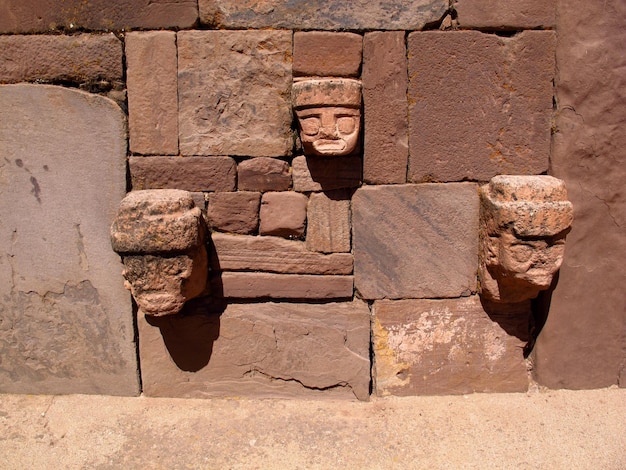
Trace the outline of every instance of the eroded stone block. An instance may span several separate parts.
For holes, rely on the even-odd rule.
[[[291,186],[291,175],[289,165],[287,162],[275,158],[263,157],[259,157],[242,161],[238,166],[238,189],[241,190],[266,192],[264,191],[287,191]]]
[[[264,193],[261,200],[259,233],[262,235],[274,235],[289,238],[301,238],[304,234],[306,219],[306,210],[308,199],[304,194],[288,191],[283,192],[272,192]]]
[[[331,32],[311,31],[309,32],[295,32],[294,37],[294,44],[293,71],[296,76],[358,77],[360,71],[363,45],[363,39],[361,35],[344,32]]]
[[[467,28],[518,29],[525,29],[551,28],[555,26],[556,13],[556,0],[456,0],[454,6],[457,13],[460,27]]]
[[[296,156],[292,162],[293,190],[300,192],[325,191],[346,188],[355,188],[361,185],[361,158],[357,156],[351,156],[339,158],[313,156],[315,157]]]
[[[307,226],[306,245],[309,250],[328,253],[351,252],[351,224],[350,201],[350,193],[346,191],[333,191],[311,194],[307,209]]]
[[[208,201],[207,216],[210,229],[240,234],[251,234],[256,232],[259,224],[259,212],[261,196],[260,192],[240,191],[235,192],[217,192],[208,194]]]

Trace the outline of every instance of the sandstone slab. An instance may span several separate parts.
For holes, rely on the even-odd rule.
[[[345,275],[352,274],[353,268],[353,256],[349,253],[340,253],[324,254],[308,251],[304,242],[284,239],[279,237],[263,236],[239,236],[217,233],[213,233],[211,237],[215,252],[212,261],[215,270],[232,271],[263,271],[279,273],[333,275]]]
[[[97,35],[80,34],[75,36],[57,35],[22,35],[0,36],[0,82],[13,83],[28,81],[66,81],[78,83],[101,81],[115,82],[123,80],[122,43],[113,34]]]
[[[418,0],[411,2],[400,0],[360,0],[347,2],[342,0],[296,0],[288,2],[261,2],[249,0],[199,0],[200,18],[203,23],[219,27],[234,28],[274,28],[297,29],[338,30],[358,30],[362,29],[419,30],[429,23],[438,21],[448,8],[448,2],[444,0]]]
[[[207,216],[210,229],[240,234],[251,234],[256,232],[259,224],[259,211],[261,196],[259,192],[241,191],[234,192],[216,192],[208,194],[208,201]]]
[[[118,30],[135,28],[154,29],[173,27],[186,28],[190,27],[197,21],[198,9],[196,0],[138,0],[131,2],[124,0],[65,0],[61,3],[56,0],[4,0],[0,6],[0,33],[40,32],[53,31],[59,29],[68,29],[81,28],[95,30]]]
[[[311,194],[307,208],[307,228],[306,245],[309,250],[325,253],[351,252],[351,227],[350,194],[346,191],[334,191]]]
[[[115,103],[103,97],[53,86],[23,85],[0,86],[0,244],[0,331],[0,390],[5,393],[53,394],[86,393],[121,395],[137,395],[139,390],[131,300],[123,285],[122,264],[111,248],[108,231],[125,191],[126,159],[126,135],[124,114]]]
[[[371,184],[397,184],[406,182],[408,156],[407,111],[407,100],[406,96],[408,83],[406,49],[404,31],[374,32],[365,34],[363,48],[363,96],[366,119],[365,125],[363,172],[364,182]]]
[[[507,333],[485,313],[477,296],[465,298],[442,300],[421,300],[377,301],[374,305],[373,333],[374,363],[373,378],[377,395],[439,395],[462,394],[478,392],[520,392],[528,389],[527,367],[523,355],[523,342]]]
[[[270,192],[263,194],[261,201],[259,233],[262,235],[274,235],[289,238],[299,238],[304,235],[306,220],[306,210],[308,199],[306,196],[300,193],[289,191],[281,192]]]
[[[462,28],[486,28],[499,30],[508,29],[513,29],[517,30],[524,29],[550,28],[554,27],[556,18],[556,0],[457,0],[454,5],[458,18],[459,23]]]
[[[361,169],[362,161],[360,157],[356,157],[326,158],[317,156],[313,157],[297,156],[292,160],[292,167],[293,189],[299,192],[307,192],[348,188],[355,188],[361,185]]]
[[[178,79],[180,150],[183,155],[281,156],[291,154],[293,144],[290,90],[292,81],[291,63],[292,35],[290,31],[265,31],[183,31],[178,33]]]
[[[176,36],[174,32],[166,31],[152,31],[148,32],[127,33],[125,41],[126,53],[130,151],[134,153],[153,155],[178,155],[178,117]]]
[[[361,301],[318,305],[290,303],[229,304],[222,313],[212,313],[201,306],[188,309],[188,313],[180,316],[147,320],[143,316],[138,319],[144,393],[148,396],[164,396],[186,398],[203,398],[215,396],[248,397],[333,398],[367,400],[369,396],[370,372],[369,349],[369,309]]]
[[[466,296],[476,291],[476,272],[478,260],[478,227],[479,207],[477,185],[469,183],[443,184],[369,186],[357,190],[352,200],[353,240],[355,263],[355,287],[363,299],[437,298]]]
[[[180,189],[190,191],[234,191],[236,186],[236,164],[233,158],[227,157],[178,157],[156,156],[154,157],[130,157],[129,162],[133,190],[150,189]]]
[[[258,157],[242,161],[238,166],[238,189],[246,191],[258,191],[262,192],[269,191],[287,191],[291,186],[291,175],[289,165],[287,162],[275,158],[265,157]]]
[[[363,37],[355,33],[311,31],[309,32],[295,32],[294,40],[293,72],[295,76],[358,77],[360,72],[363,46]]]
[[[539,174],[547,171],[549,160],[553,93],[555,33],[551,31],[526,31],[510,38],[504,38],[475,31],[459,31],[446,33],[434,32],[412,33],[408,39],[409,59],[409,161],[408,180],[412,182],[476,180],[485,181],[498,174]]]

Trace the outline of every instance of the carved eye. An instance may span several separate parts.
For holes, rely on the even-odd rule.
[[[510,247],[510,252],[513,259],[518,262],[524,263],[530,260],[532,256],[534,251],[534,247],[526,244],[515,244]]]
[[[312,136],[317,135],[320,129],[321,124],[319,118],[311,116],[312,117],[301,118],[300,123],[302,130],[304,134]]]
[[[346,116],[337,118],[337,128],[340,133],[345,134],[349,134],[354,132],[356,126],[354,117]]]

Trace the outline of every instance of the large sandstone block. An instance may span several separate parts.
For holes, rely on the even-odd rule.
[[[130,2],[126,0],[67,0],[5,0],[0,5],[0,33],[39,32],[52,31],[61,28],[68,29],[81,28],[97,30],[118,30],[135,28],[154,29],[173,27],[183,28],[190,27],[196,22],[198,15],[197,0],[134,0]]]
[[[176,34],[167,30],[146,32],[128,33],[125,40],[127,71],[127,82],[130,149],[132,153],[159,155],[178,155],[178,114]]]
[[[180,150],[183,155],[283,156],[291,154],[293,143],[291,128],[291,87],[292,79],[291,66],[292,34],[288,31],[183,31],[178,33],[178,79]]]
[[[491,320],[482,308],[478,295],[465,298],[441,300],[423,300],[377,301],[374,305],[373,331],[374,365],[373,378],[377,395],[430,395],[463,394],[477,392],[514,392],[525,391],[528,386],[527,368],[523,355],[523,341],[508,334],[499,324]]]
[[[466,28],[515,29],[551,28],[555,26],[556,8],[556,0],[458,0],[453,4],[458,15],[458,21],[461,27]]]
[[[200,306],[184,315],[150,320],[140,316],[138,322],[143,389],[146,396],[159,396],[204,398],[214,396],[250,397],[330,398],[367,400],[369,396],[370,374],[369,347],[369,310],[363,302],[329,303],[320,305],[288,303],[229,304],[222,313],[210,313]]]
[[[295,32],[294,37],[293,75],[310,76],[347,77],[358,77],[360,71],[363,46],[363,37],[355,33],[312,31],[308,32]]]
[[[358,189],[352,200],[353,241],[355,262],[355,288],[363,299],[437,298],[466,296],[477,291],[476,274],[478,259],[478,225],[479,209],[477,185],[469,183],[439,184],[371,186]]]
[[[406,96],[408,83],[406,49],[404,31],[394,32],[373,32],[365,34],[363,49],[363,96],[366,119],[365,124],[363,171],[363,179],[367,184],[383,184],[406,183],[408,154],[407,115],[407,100]]]
[[[306,245],[309,250],[325,253],[351,252],[351,226],[350,193],[346,191],[334,191],[311,194],[307,208],[307,226]]]
[[[123,285],[122,264],[110,246],[109,229],[125,191],[126,159],[126,134],[124,114],[116,104],[108,99],[74,90],[42,85],[6,85],[0,87],[0,229],[0,331],[0,390],[5,393],[55,394],[84,393],[134,395],[139,392],[131,300]]]
[[[241,190],[266,192],[264,191],[285,191],[289,189],[291,185],[291,174],[289,164],[283,160],[267,157],[258,157],[242,161],[238,166],[238,189]]]
[[[219,27],[234,28],[269,28],[336,30],[378,29],[403,30],[419,30],[429,23],[438,21],[448,8],[448,2],[444,0],[417,0],[410,2],[403,0],[359,0],[355,1],[333,0],[294,0],[287,2],[263,2],[248,0],[199,0],[200,18],[203,23]]]
[[[411,33],[408,40],[409,58],[409,161],[408,180],[412,182],[435,181],[457,181],[468,179],[485,181],[498,174],[540,174],[548,169],[550,146],[553,89],[555,33],[551,31],[526,31],[509,38],[472,31]]]
[[[327,158],[316,156],[311,157],[301,156],[296,156],[292,162],[292,167],[293,189],[299,192],[324,191],[346,188],[355,188],[361,185],[361,157],[344,156],[340,158],[333,157]]]
[[[281,236],[287,238],[298,238],[303,237],[306,223],[306,211],[308,199],[305,195],[297,192],[289,191],[283,191],[281,192],[270,192],[263,194],[261,201],[259,231],[260,235],[272,235]]]
[[[259,211],[261,196],[260,192],[240,191],[234,192],[215,192],[208,195],[207,217],[210,229],[240,234],[251,234],[256,232],[259,224]]]
[[[57,35],[46,35],[42,36],[28,35],[0,36],[0,82],[13,83],[28,81],[67,81],[79,83],[104,80],[110,82],[123,80],[122,43],[113,34],[97,35],[80,34],[75,36]]]

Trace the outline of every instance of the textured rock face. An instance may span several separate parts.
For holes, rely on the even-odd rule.
[[[326,157],[314,157],[296,156],[292,162],[292,167],[293,189],[299,192],[320,191],[332,190],[346,188],[355,188],[361,185],[361,157],[344,157],[340,158]]]
[[[183,155],[283,156],[291,154],[292,146],[290,92],[292,79],[291,66],[292,35],[290,31],[184,31],[178,33],[178,79],[180,150]]]
[[[476,291],[476,278],[478,235],[478,202],[477,185],[466,183],[444,185],[426,184],[363,187],[356,192],[352,200],[353,237],[355,262],[355,287],[364,299],[435,298],[465,296]]]
[[[460,26],[464,28],[522,29],[550,28],[555,26],[556,6],[556,0],[456,0],[454,6],[457,12]]]
[[[557,60],[559,73],[556,85],[558,109],[551,168],[551,174],[565,181],[574,210],[575,221],[567,241],[567,248],[545,326],[540,334],[534,351],[535,377],[540,384],[553,388],[596,388],[618,383],[622,387],[626,386],[626,322],[624,288],[626,281],[626,239],[624,235],[626,208],[624,185],[626,178],[626,135],[623,131],[626,125],[626,98],[622,90],[626,89],[626,57],[618,44],[625,41],[626,4],[617,0],[597,4],[578,0],[559,2]]]
[[[216,230],[240,234],[251,234],[256,232],[259,224],[259,211],[261,195],[259,192],[239,191],[235,192],[221,192],[209,193],[208,200],[207,216],[210,228]]]
[[[526,390],[528,386],[527,370],[522,351],[523,342],[513,336],[509,336],[504,329],[490,319],[483,309],[477,295],[466,298],[442,300],[421,300],[377,301],[374,305],[373,334],[375,391],[379,395],[438,395],[480,392],[517,392]]]
[[[100,393],[118,395],[133,395],[139,393],[130,297],[123,287],[119,257],[109,248],[108,227],[125,192],[126,136],[123,113],[116,104],[106,98],[52,86],[30,85],[0,85],[0,217],[2,221],[0,243],[3,253],[0,257],[0,356],[0,390],[11,393]]]
[[[409,159],[408,180],[412,182],[473,180],[486,181],[498,174],[537,174],[547,171],[550,152],[550,134],[552,111],[555,35],[553,31],[526,31],[511,38],[504,38],[475,31],[460,31],[443,34],[439,32],[411,33],[408,41],[409,63]]]
[[[359,0],[355,1],[333,0],[296,0],[288,2],[241,0],[199,0],[200,18],[203,23],[221,27],[234,28],[261,28],[268,27],[294,29],[320,29],[324,30],[367,29],[419,30],[429,23],[438,21],[448,8],[448,2],[444,0],[419,0],[408,2],[401,0]]]
[[[266,157],[252,158],[254,159],[245,160],[238,165],[238,190],[258,191],[262,192],[269,191],[285,191],[289,189],[291,185],[291,176],[288,162],[277,159]]]
[[[147,320],[141,316],[138,321],[144,393],[149,396],[197,397],[222,396],[338,398],[367,400],[369,395],[370,374],[369,351],[369,310],[364,303],[356,301],[318,305],[290,303],[229,304],[222,313],[207,313],[200,307],[188,311],[186,315]]]
[[[329,192],[311,194],[307,209],[307,228],[306,245],[309,250],[325,253],[351,252],[351,227],[350,194],[346,191],[333,191]]]
[[[263,195],[261,200],[259,234],[264,235],[274,235],[289,238],[301,238],[304,234],[306,219],[306,210],[308,199],[305,195],[295,192],[268,192]]]
[[[295,76],[313,76],[358,77],[361,64],[363,39],[361,35],[350,33],[343,33],[311,31],[312,32],[295,32],[294,37],[294,55],[293,72]]]

